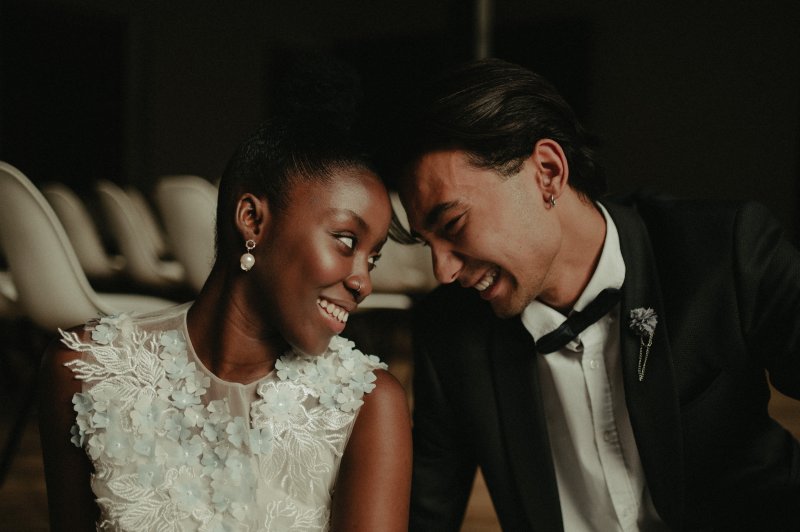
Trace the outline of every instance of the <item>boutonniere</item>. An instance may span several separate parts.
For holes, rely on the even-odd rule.
[[[652,345],[655,328],[657,324],[657,313],[651,308],[646,308],[640,307],[630,311],[630,319],[629,328],[640,338],[640,342],[638,364],[638,375],[639,381],[643,381],[644,377],[650,349]]]

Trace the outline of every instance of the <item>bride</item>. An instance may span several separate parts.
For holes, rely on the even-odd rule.
[[[209,277],[195,301],[146,316],[111,315],[62,333],[46,352],[40,420],[52,530],[74,530],[406,530],[411,466],[410,424],[404,390],[375,356],[366,356],[340,336],[350,315],[371,292],[370,271],[375,267],[387,234],[391,210],[386,190],[355,144],[349,141],[346,114],[288,105],[285,113],[272,119],[238,148],[221,179],[217,217],[217,258]]]

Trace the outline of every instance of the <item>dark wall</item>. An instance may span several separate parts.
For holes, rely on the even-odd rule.
[[[270,65],[285,52],[313,48],[338,52],[363,68],[375,86],[395,86],[398,91],[446,63],[469,56],[472,50],[470,3],[453,0],[294,1],[130,0],[0,0],[2,35],[0,55],[0,157],[25,168],[35,180],[49,178],[80,181],[99,175],[148,188],[160,174],[195,173],[216,179],[236,144],[264,118],[269,109]],[[602,149],[613,191],[648,185],[680,195],[756,199],[767,204],[794,235],[798,227],[798,156],[800,152],[800,18],[796,1],[676,0],[671,2],[495,0],[494,54],[525,64],[549,76],[603,142]],[[6,16],[21,6],[36,6],[20,18]],[[38,36],[23,47],[16,40],[27,35]]]
[[[30,174],[68,182],[77,189],[90,180],[123,173],[125,69],[126,28],[124,18],[69,6],[58,6],[45,10],[29,3],[4,4],[0,17],[0,49],[2,53],[2,74],[0,87],[0,155]]]

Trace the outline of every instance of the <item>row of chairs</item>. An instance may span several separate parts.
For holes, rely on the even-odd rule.
[[[91,281],[106,285],[123,274],[136,285],[148,291],[167,294],[186,287],[190,295],[199,291],[212,266],[214,255],[214,217],[216,206],[216,188],[209,182],[197,176],[179,175],[162,177],[157,184],[155,197],[169,238],[169,244],[148,202],[140,191],[132,186],[124,189],[109,181],[104,180],[97,183],[96,190],[104,220],[119,249],[119,255],[111,256],[105,250],[101,236],[83,201],[72,190],[60,183],[50,183],[43,186],[42,191],[59,218],[76,252],[79,262]],[[164,260],[169,255],[175,260]]]

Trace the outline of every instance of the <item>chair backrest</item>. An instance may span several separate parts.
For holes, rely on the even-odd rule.
[[[140,189],[133,186],[126,186],[124,191],[137,213],[142,223],[141,230],[149,240],[156,252],[157,256],[162,257],[167,254],[168,250],[165,237],[164,232],[150,204]]]
[[[71,242],[83,270],[90,279],[109,279],[119,274],[121,270],[121,263],[109,257],[103,245],[102,239],[96,225],[83,201],[73,190],[61,183],[48,183],[41,187],[41,191],[52,207],[63,226]]]
[[[217,198],[217,188],[202,177],[190,175],[173,175],[160,178],[155,189],[155,200],[165,226],[172,252],[185,268],[190,285],[197,291],[201,289],[212,268],[215,256],[215,225]]]
[[[20,310],[18,306],[18,295],[12,279],[8,271],[0,271],[0,319],[12,319],[20,316]]]
[[[171,267],[178,267],[178,263],[161,261],[157,249],[143,228],[145,224],[136,208],[124,190],[117,185],[107,180],[97,181],[96,188],[105,220],[118,245],[120,251],[126,261],[126,270],[132,279],[139,283],[153,287],[172,287],[183,281],[184,272]]]
[[[24,312],[39,326],[48,329],[76,325],[98,315],[111,312],[97,298],[86,277],[63,227],[52,209],[40,192],[20,170],[0,160],[0,240],[18,296],[18,301]]]

